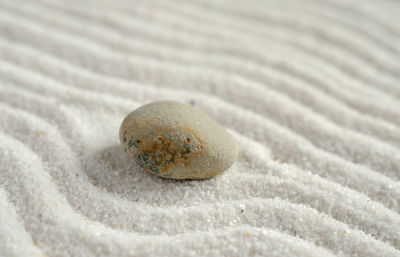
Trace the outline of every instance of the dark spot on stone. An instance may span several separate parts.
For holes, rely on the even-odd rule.
[[[141,161],[142,161],[141,156],[140,154],[135,154],[134,157],[136,160]]]
[[[159,170],[157,166],[151,165],[150,165],[149,169],[152,171],[156,173],[159,173]]]
[[[189,104],[190,102],[190,105],[194,106],[196,104],[195,100],[190,100]]]
[[[149,157],[149,154],[146,152],[142,154],[142,158],[144,161],[148,161]]]
[[[239,211],[242,213],[245,211],[242,209]]]
[[[128,143],[128,147],[130,150],[133,146],[138,147],[139,147],[140,140],[135,140],[131,137]]]
[[[160,163],[160,161],[154,158],[150,158],[151,154],[151,152],[145,152],[134,155],[134,157],[138,163],[142,166],[147,168],[153,172],[155,173],[159,173],[160,172],[158,167]]]
[[[127,140],[126,136],[127,132],[125,131],[123,134],[123,141],[126,142]]]
[[[130,148],[134,145],[133,140],[132,138],[131,138],[128,143],[128,148]]]

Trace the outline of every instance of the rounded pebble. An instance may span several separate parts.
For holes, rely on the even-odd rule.
[[[238,147],[233,137],[223,128],[213,120],[203,113],[193,107],[180,103],[172,101],[158,101],[143,106],[133,111],[123,120],[120,130],[120,140],[126,153],[139,165],[147,171],[156,175],[167,178],[180,179],[202,179],[212,177],[231,167],[238,155]]]

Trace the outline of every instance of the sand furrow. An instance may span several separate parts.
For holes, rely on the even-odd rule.
[[[210,60],[213,56],[205,58],[200,55],[196,55],[190,60],[179,60],[185,65],[193,61],[209,67],[214,67],[230,73],[240,74],[248,78],[267,85],[286,94],[307,106],[311,106],[314,111],[320,112],[342,126],[374,136],[396,146],[400,143],[400,130],[391,124],[371,118],[351,109],[325,94],[320,93],[311,87],[295,78],[274,70],[268,69],[264,67],[261,69],[257,66],[251,63],[246,63],[224,58],[219,58],[214,60]],[[136,49],[129,48],[126,53],[141,55],[147,51],[142,48]],[[153,51],[158,48],[155,46],[148,55],[152,57],[156,55]],[[57,15],[57,19],[52,19],[53,23],[59,21],[61,17]],[[123,42],[122,39],[115,38],[114,42]],[[113,45],[121,50],[121,44]],[[347,115],[345,120],[342,115],[345,111]],[[86,37],[89,31],[82,31]],[[104,38],[100,38],[102,42],[107,44]],[[173,57],[179,56],[178,50]],[[79,28],[77,22],[74,27]],[[105,34],[99,30],[100,35]],[[99,38],[92,38],[92,39],[99,40]],[[3,53],[8,54],[8,50]],[[166,52],[158,53],[162,55]],[[134,41],[129,42],[134,44]]]
[[[239,59],[246,58],[254,59],[257,63],[261,63],[260,53],[266,52],[267,55],[271,52],[261,48],[257,55],[252,53],[249,49],[259,46],[246,41],[240,40],[238,47],[229,43],[236,34],[226,37],[225,29],[220,42],[216,43],[208,40],[209,37],[218,38],[219,34],[214,34],[208,35],[208,25],[201,27],[198,23],[186,31],[183,36],[180,32],[180,25],[179,18],[173,25],[173,31],[169,27],[164,25],[169,23],[168,20],[161,20],[159,24],[147,23],[133,16],[127,16],[122,13],[118,13],[114,15],[107,13],[106,17],[97,12],[82,12],[82,10],[73,6],[68,6],[68,8],[61,8],[61,11],[67,11],[68,14],[85,20],[94,21],[112,29],[115,32],[120,32],[124,37],[134,35],[141,37],[134,39],[141,45],[145,44],[140,42],[150,36],[150,45],[154,44],[158,42],[162,42],[160,48],[164,48],[167,46],[173,46],[182,51],[182,46],[186,49],[194,48],[196,52],[202,51],[221,54],[224,53],[229,56],[233,56]],[[357,85],[357,92],[362,93],[366,93],[375,99],[382,94],[383,99],[390,100],[391,96],[382,91],[373,90],[365,87],[365,83],[361,83],[345,73],[336,71],[335,69],[329,68],[330,62],[318,62],[316,58],[311,58],[296,49],[291,50],[282,46],[281,41],[279,44],[269,41],[268,44],[274,47],[278,51],[291,59],[291,62],[295,62],[298,57],[302,55],[302,59],[298,61],[295,70],[302,69],[302,72],[308,72],[317,69],[317,71],[306,76],[301,72],[299,76],[303,77],[314,76],[321,73],[326,79],[318,82],[319,86],[325,86],[325,83],[336,81],[351,88]],[[345,100],[348,105],[363,109],[367,108],[373,114],[378,111],[380,116],[385,116],[390,115],[385,111],[376,110],[376,106],[379,102],[372,103],[367,101],[361,101],[360,95],[356,98],[344,91],[337,90],[336,86],[329,86],[329,90],[334,92],[342,97],[345,96]],[[294,72],[293,67],[289,69],[281,64],[278,68],[290,73]],[[199,29],[204,27],[202,32],[190,33],[190,31]],[[90,36],[94,31],[88,31],[85,36]],[[59,8],[51,2],[51,8]],[[391,108],[382,104],[380,108]],[[305,69],[302,67],[305,63],[309,66]],[[146,10],[136,14],[134,15],[146,13]],[[122,45],[118,45],[113,48],[120,48]],[[170,31],[176,36],[172,37]],[[207,34],[201,33],[207,30]],[[204,38],[198,38],[203,34]],[[309,78],[310,83],[314,80]],[[394,104],[399,101],[393,100]],[[160,28],[153,25],[160,25]],[[268,58],[263,54],[263,58]],[[286,59],[281,59],[281,63]],[[290,63],[284,64],[290,66]],[[192,39],[196,36],[196,40]]]
[[[400,29],[398,25],[400,5],[394,1],[351,1],[312,0],[297,2],[292,0],[274,1],[251,0],[246,2],[198,0],[184,1],[104,0],[64,1],[39,0],[34,3],[24,0],[0,1],[0,256],[238,256],[400,256],[400,69]],[[212,179],[193,181],[164,180],[145,172],[125,155],[118,141],[118,132],[121,121],[127,113],[143,104],[162,99],[181,101],[200,109],[227,129],[239,143],[239,158],[230,169]]]
[[[361,176],[353,176],[349,174],[352,174],[345,171],[350,170],[355,173],[354,167],[350,165],[343,166],[340,162],[335,161],[331,158],[328,158],[327,162],[327,166],[321,166],[322,160],[318,161],[320,162],[318,166],[311,165],[315,162],[311,161],[307,161],[304,157],[309,156],[308,158],[317,158],[315,151],[311,149],[306,147],[302,155],[298,156],[301,159],[297,159],[297,155],[293,155],[294,159],[287,159],[288,153],[293,150],[289,144],[285,145],[290,142],[283,139],[288,135],[286,134],[280,134],[281,129],[275,128],[276,132],[275,130],[270,137],[268,134],[263,133],[269,139],[266,139],[265,144],[273,147],[273,153],[278,159],[296,163],[296,164],[304,167],[307,169],[311,169],[318,174],[322,174],[324,176],[333,177],[338,182],[342,184],[344,183],[352,188],[361,188],[364,193],[367,184],[371,187],[367,191],[369,196],[373,198],[377,197],[385,204],[397,208],[398,204],[398,198],[392,194],[396,191],[398,187],[394,186],[395,182],[389,180],[389,181],[382,184],[380,182],[376,183],[378,181],[384,181],[385,179],[374,176],[373,183],[371,184],[372,180],[366,183],[365,182],[368,181],[368,178],[361,178],[366,181],[359,184],[358,186],[356,180],[360,180]],[[140,101],[143,101],[141,97],[142,97],[148,101],[151,96],[156,94],[154,90],[150,90],[150,94],[144,94],[144,95],[131,92],[130,90],[124,90],[120,93],[124,95],[130,94],[132,98],[136,98]],[[178,99],[182,99],[186,98],[184,91],[180,96],[177,90],[175,90],[171,97]],[[87,82],[81,80],[83,86],[84,85],[96,84],[104,90],[104,85],[99,84],[99,81],[95,82],[85,81]],[[252,137],[255,136],[252,132],[241,130],[241,125],[236,128],[243,133]],[[43,80],[39,80],[38,82],[41,87],[48,85]],[[228,126],[228,124],[235,124],[235,120],[228,120],[229,123],[222,122]],[[262,134],[258,133],[258,135],[254,138],[258,140],[262,140]],[[248,124],[253,122],[257,128],[258,125],[263,123],[254,123],[254,121],[248,120]],[[115,93],[115,84],[112,85],[110,89]],[[383,193],[386,190],[393,192],[390,195]],[[57,96],[65,96],[69,94],[59,93],[58,92]],[[382,194],[384,198],[388,195],[389,197],[388,201],[382,199]],[[263,128],[271,128],[273,124],[267,123],[270,124]],[[168,94],[168,90],[160,93],[162,95]],[[93,105],[93,109],[97,110],[99,105]],[[222,119],[217,112],[215,118]],[[75,80],[73,84],[79,84],[79,80]],[[279,138],[280,140],[275,143],[272,141]],[[50,88],[54,88],[54,83],[51,84]],[[228,117],[230,116],[223,115],[221,117]],[[325,167],[326,170],[322,169],[321,171],[321,167]],[[344,181],[342,176],[347,177]],[[115,106],[115,104],[110,104],[109,106]],[[240,110],[236,110],[236,112],[240,113]],[[208,108],[208,105],[206,104],[207,107],[201,107],[204,108]],[[22,83],[20,79],[18,83]],[[149,91],[146,86],[146,91]],[[44,93],[49,95],[49,92]],[[219,112],[223,111],[220,108]],[[28,86],[26,83],[24,87]],[[195,97],[199,100],[201,98]],[[19,101],[23,103],[26,101]],[[238,118],[240,119],[240,115]],[[67,130],[68,132],[71,130]],[[272,135],[276,134],[276,136]]]
[[[49,45],[45,45],[41,42],[39,46],[44,46],[47,51],[53,50],[62,38],[71,42],[71,51],[82,52],[81,58],[77,59],[67,53],[59,53],[64,57],[83,67],[87,67],[94,71],[115,77],[121,77],[138,81],[147,81],[160,86],[173,86],[177,88],[182,87],[186,88],[190,87],[195,88],[200,86],[202,90],[208,93],[218,95],[233,101],[237,104],[258,112],[295,131],[326,151],[333,153],[353,162],[365,165],[397,180],[400,175],[400,156],[398,150],[390,146],[355,132],[349,131],[336,126],[324,118],[305,108],[300,106],[285,96],[269,90],[256,83],[247,80],[241,77],[229,77],[214,71],[208,71],[207,79],[199,78],[201,73],[193,69],[169,65],[165,66],[159,63],[138,59],[126,59],[121,56],[115,57],[116,53],[99,45],[92,44],[82,38],[68,37],[45,27],[45,31],[50,30],[55,38],[54,43],[48,41]],[[250,88],[253,92],[251,95],[252,101],[238,97],[249,91]],[[114,68],[112,69],[106,66],[99,67],[95,64],[104,59]],[[32,29],[39,30],[44,28],[25,24]],[[225,85],[235,87],[234,91],[226,90]],[[380,162],[381,157],[388,160],[384,163]],[[81,59],[85,53],[87,58]],[[98,50],[92,51],[94,46]],[[374,144],[376,148],[369,148]]]

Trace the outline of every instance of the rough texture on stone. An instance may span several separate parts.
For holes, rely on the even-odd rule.
[[[238,155],[238,149],[235,140],[229,133],[213,120],[203,113],[192,107],[181,103],[170,101],[158,101],[143,106],[135,110],[128,115],[121,124],[120,133],[120,140],[126,152],[132,158],[142,167],[147,171],[156,175],[163,177],[178,179],[199,179],[212,177],[232,166]]]

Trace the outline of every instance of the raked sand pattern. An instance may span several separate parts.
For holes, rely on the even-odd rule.
[[[345,0],[223,1],[202,0],[180,1],[34,0],[0,0],[0,256],[400,256],[400,2],[392,0],[349,1]],[[143,104],[162,99],[168,99],[191,104],[216,120],[235,137],[239,145],[239,157],[233,167],[217,177],[202,181],[172,181],[159,178],[145,172],[128,159],[119,143],[118,134],[120,123],[127,113]]]

